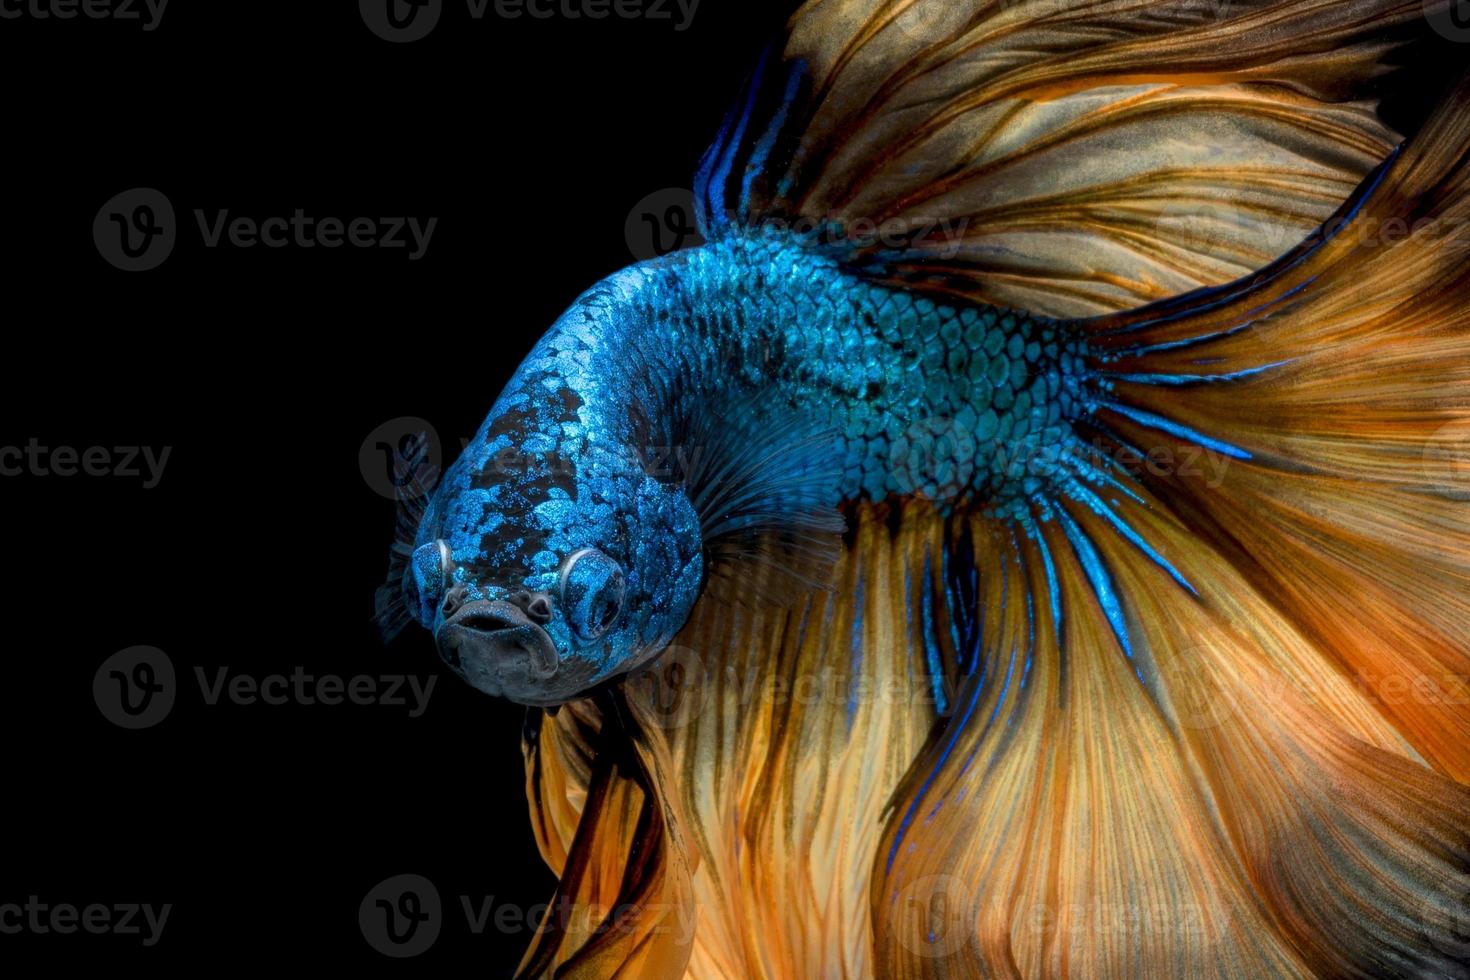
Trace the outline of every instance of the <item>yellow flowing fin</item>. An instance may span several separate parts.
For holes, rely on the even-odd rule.
[[[693,882],[699,924],[686,976],[702,978],[868,977],[874,975],[872,910],[868,898],[873,863],[894,791],[938,723],[933,679],[927,673],[925,626],[916,598],[941,557],[943,523],[926,504],[916,502],[896,511],[864,506],[853,514],[850,544],[833,574],[837,595],[819,591],[790,610],[706,601],[661,661],[623,689],[634,713],[651,720],[644,730],[667,747],[669,763],[656,789],[681,817],[683,838],[698,856]],[[544,722],[528,767],[533,787],[533,823],[551,828],[550,859],[574,849],[590,777],[587,706],[570,706]],[[616,881],[626,860],[624,817],[605,807],[593,815],[605,846],[586,855],[605,866],[601,880]]]
[[[1442,110],[1324,231],[1293,253],[1247,282],[1207,295],[1098,321],[1090,326],[1112,384],[1101,416],[1120,447],[1153,446],[1171,460],[1202,459],[1191,474],[1160,467],[1146,477],[1162,499],[1324,650],[1342,673],[1374,694],[1380,709],[1434,768],[1470,782],[1470,321],[1470,123],[1463,109],[1470,84],[1463,84]]]
[[[1017,665],[976,685],[906,783],[877,855],[873,883],[877,975],[889,977],[1180,976],[1199,977],[1453,975],[1466,951],[1458,934],[1470,881],[1470,791],[1428,768],[1367,690],[1337,670],[1329,653],[1285,618],[1236,568],[1153,499],[1114,505],[1191,583],[1208,583],[1196,597],[1086,507],[1068,510],[1076,538],[1058,515],[1018,541],[995,522],[978,521],[987,609],[1014,611],[993,622],[987,641],[989,664]],[[1097,595],[1083,537],[1128,607],[1131,656]],[[1027,692],[1015,684],[1026,657],[1032,660]],[[1146,652],[1150,670],[1145,684],[1136,666]],[[1048,600],[1055,579],[1058,618]]]
[[[1469,440],[1470,266],[1462,236],[1470,222],[1470,83],[1464,83],[1411,142],[1376,171],[1322,232],[1248,279],[1086,324],[1098,379],[1096,428],[1137,480],[1035,501],[1010,552],[975,557],[974,566],[1004,591],[1008,569],[1026,569],[1027,620],[987,639],[987,649],[1023,649],[1040,690],[1025,698],[988,670],[909,777],[877,858],[873,896],[882,976],[1462,976],[1470,965],[1461,929],[1470,911],[1470,630]],[[1004,529],[983,522],[970,541],[1003,540]],[[1391,219],[1402,219],[1413,234],[1381,234]],[[993,583],[978,607],[998,609]]]
[[[676,800],[667,797],[667,744],[649,724],[655,721],[617,692],[607,692],[596,708],[584,703],[560,712],[555,720],[543,717],[526,744],[534,824],[542,851],[560,878],[557,891],[516,976],[564,980],[683,975],[689,962],[698,914],[690,883],[698,856],[684,845]]]
[[[1062,317],[1108,313],[1238,278],[1283,253],[1326,218],[1397,141],[1369,101],[1386,53],[1406,38],[1427,33],[1422,4],[1403,0],[1271,0],[1210,4],[1120,0],[1072,5],[1036,0],[997,4],[976,0],[811,0],[791,19],[784,44],[761,63],[700,168],[696,188],[703,229],[710,236],[775,222],[819,231],[847,251],[855,268],[870,276],[988,304]]]

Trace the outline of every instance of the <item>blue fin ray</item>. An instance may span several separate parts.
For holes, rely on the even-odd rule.
[[[737,221],[744,226],[752,221],[751,204],[756,181],[765,174],[768,165],[779,160],[778,146],[792,135],[787,132],[807,79],[807,66],[800,60],[791,61],[779,83],[770,70],[781,54],[773,47],[768,49],[747,81],[735,110],[726,116],[719,135],[704,156],[696,174],[694,193],[699,227],[707,238],[715,238],[732,230]]]
[[[1253,458],[1251,453],[1240,448],[1210,437],[1193,429],[1159,415],[1116,402],[1102,402],[1101,406],[1118,413],[1140,424],[1198,444],[1236,459],[1247,460]]]
[[[1219,374],[1174,374],[1147,372],[1125,373],[1101,372],[1101,376],[1111,380],[1157,386],[1181,387],[1205,384],[1231,382],[1258,375],[1289,364],[1296,359],[1289,359],[1257,367]]]
[[[1129,524],[1124,520],[1105,502],[1084,485],[1074,483],[1069,489],[1078,499],[1103,518],[1140,551],[1185,589],[1195,596],[1200,595],[1192,584],[1166,559]]]

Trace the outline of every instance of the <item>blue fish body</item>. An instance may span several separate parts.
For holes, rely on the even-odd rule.
[[[1071,424],[1089,411],[1095,379],[1085,367],[1085,341],[1047,319],[985,307],[947,305],[855,276],[827,248],[787,232],[738,234],[618,272],[583,295],[529,354],[460,460],[451,468],[420,526],[409,598],[423,625],[439,633],[463,603],[515,604],[518,596],[543,596],[553,609],[543,627],[557,649],[551,677],[529,678],[506,668],[478,670],[450,654],[449,661],[482,689],[538,704],[566,700],[655,656],[683,624],[706,583],[712,520],[765,531],[821,513],[810,534],[833,533],[836,510],[847,502],[922,495],[945,508],[963,503],[1026,516],[1030,498],[1085,478],[1100,483]],[[620,574],[622,594],[610,628],[589,630],[567,589],[569,559],[588,552],[609,558]],[[753,516],[717,499],[702,507],[690,482],[758,483]],[[443,594],[456,592],[446,617]]]

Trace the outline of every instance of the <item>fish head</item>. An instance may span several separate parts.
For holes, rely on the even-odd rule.
[[[502,395],[486,424],[437,489],[422,518],[401,588],[410,613],[434,634],[441,657],[451,669],[479,691],[527,705],[550,706],[576,699],[600,684],[653,660],[684,624],[702,589],[704,569],[699,520],[683,489],[626,447],[627,427],[595,410],[593,393],[575,388],[574,379],[552,382],[539,374],[531,384],[514,385]]]

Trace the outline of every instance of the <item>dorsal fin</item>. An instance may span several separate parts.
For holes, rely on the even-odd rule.
[[[998,4],[975,0],[823,0],[805,4],[758,65],[701,165],[695,192],[706,237],[770,223],[794,224],[845,246],[852,264],[870,276],[975,302],[1065,318],[1114,312],[1237,278],[1266,264],[1312,231],[1398,141],[1364,98],[1393,39],[1425,27],[1419,4],[1378,0],[1257,0],[1226,4],[1109,2],[1063,6],[1048,0]]]

